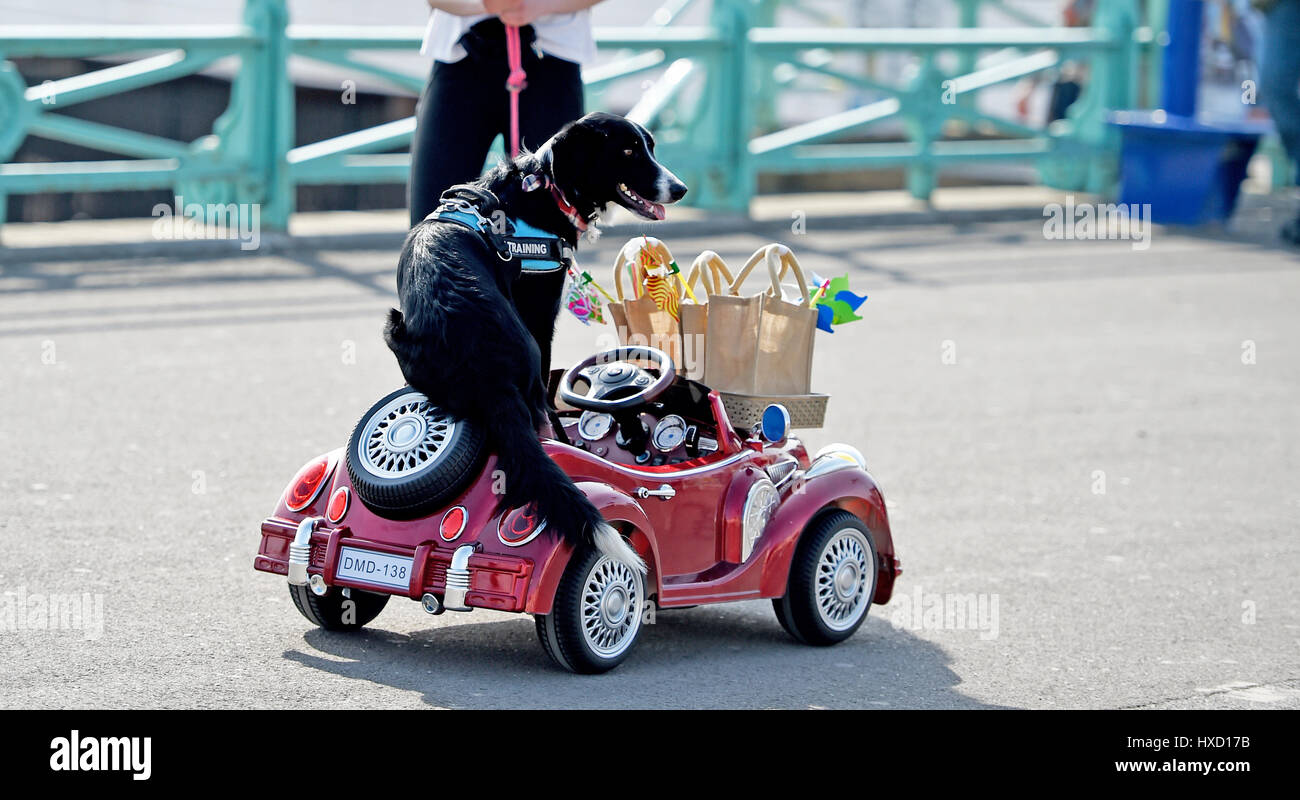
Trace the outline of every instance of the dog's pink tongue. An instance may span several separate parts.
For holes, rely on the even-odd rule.
[[[650,203],[649,205],[652,216],[657,220],[661,221],[665,219],[666,213],[664,205],[656,203]]]

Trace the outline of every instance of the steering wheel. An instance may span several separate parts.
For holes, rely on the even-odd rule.
[[[646,346],[624,346],[592,355],[567,370],[563,375],[557,393],[568,404],[576,408],[600,412],[623,411],[645,405],[663,393],[675,380],[675,367],[670,357],[661,350]],[[586,379],[590,386],[584,395],[573,390],[573,382],[580,377]],[[627,362],[633,360],[650,361],[659,374],[657,378],[650,371]]]

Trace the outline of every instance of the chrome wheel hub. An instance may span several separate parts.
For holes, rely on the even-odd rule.
[[[827,544],[818,560],[815,576],[816,607],[823,623],[833,630],[845,630],[856,624],[870,605],[869,590],[874,567],[870,546],[861,532],[852,528],[847,528],[836,533]]]
[[[611,658],[620,654],[630,646],[641,624],[642,589],[640,575],[623,563],[602,556],[593,566],[586,577],[581,604],[581,619],[583,634],[588,646],[601,657]]]
[[[839,566],[835,578],[835,590],[838,598],[846,602],[850,601],[856,589],[858,581],[858,570],[856,564],[846,561]]]
[[[415,415],[407,415],[400,418],[388,427],[383,436],[385,444],[390,451],[396,454],[408,452],[420,442],[428,428],[428,424],[424,417]]]
[[[606,624],[612,626],[620,625],[626,615],[627,607],[627,593],[619,587],[609,590],[602,606],[602,615]]]
[[[429,468],[446,453],[448,443],[455,430],[456,422],[452,417],[431,404],[423,394],[411,392],[399,396],[370,416],[358,445],[359,465],[374,476],[389,478],[407,475]]]

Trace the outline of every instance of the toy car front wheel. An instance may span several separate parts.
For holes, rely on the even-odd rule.
[[[554,662],[569,671],[586,674],[601,673],[614,668],[626,658],[638,638],[645,606],[645,592],[642,574],[627,565],[592,550],[576,553],[571,559],[560,581],[550,615],[536,615],[536,629],[543,648]]]
[[[779,622],[795,639],[808,644],[822,646],[835,644],[850,637],[864,621],[875,593],[878,566],[874,540],[866,525],[857,517],[845,511],[835,511],[816,519],[802,535],[792,562],[786,596],[772,600]]]
[[[336,587],[331,587],[325,595],[316,595],[308,586],[288,585],[295,605],[306,619],[324,629],[334,631],[357,631],[375,619],[387,604],[389,596],[353,589],[350,597],[344,597],[342,591]]]

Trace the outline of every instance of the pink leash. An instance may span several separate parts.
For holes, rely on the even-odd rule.
[[[522,51],[519,26],[505,25],[508,61],[510,72],[505,86],[510,95],[510,154],[512,158],[517,157],[520,151],[519,113],[519,95],[526,86],[526,75],[522,63]]]
[[[511,158],[518,157],[520,149],[519,114],[519,95],[526,87],[526,74],[522,65],[522,50],[519,27],[510,25],[505,25],[508,62],[510,71],[506,84],[506,88],[510,95],[510,138]],[[533,191],[539,188],[549,188],[560,210],[572,223],[580,233],[588,229],[588,222],[567,199],[560,189],[543,176],[531,175],[526,177],[523,184],[525,191]]]

